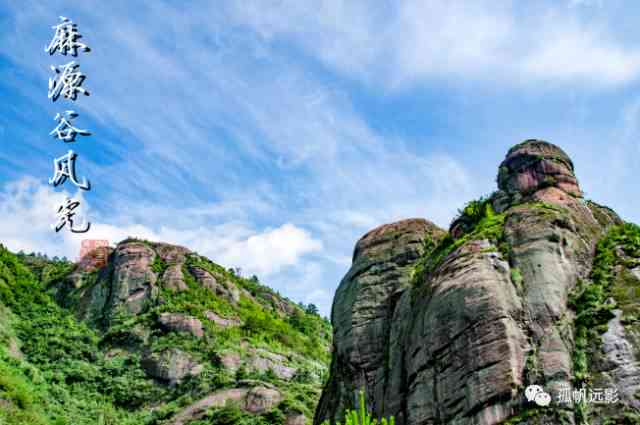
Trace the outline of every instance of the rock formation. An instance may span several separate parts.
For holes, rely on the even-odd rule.
[[[583,199],[571,159],[558,147],[543,141],[529,140],[512,148],[498,169],[498,189],[491,197],[468,204],[447,232],[424,220],[406,220],[380,227],[366,234],[355,246],[353,264],[336,291],[331,317],[334,328],[334,347],[329,381],[323,392],[314,422],[341,420],[346,408],[354,408],[359,390],[365,390],[369,410],[377,417],[395,416],[398,425],[529,423],[582,423],[597,424],[626,417],[639,419],[636,392],[640,385],[638,330],[632,310],[640,299],[639,249],[618,246],[624,241],[633,244],[633,238],[624,236],[622,221],[612,210]],[[597,385],[617,391],[620,401],[616,408],[603,404],[588,406],[558,401],[561,392]],[[552,397],[551,406],[541,407],[525,399],[524,390],[530,384],[540,384]],[[602,277],[599,252],[617,252],[612,270]]]

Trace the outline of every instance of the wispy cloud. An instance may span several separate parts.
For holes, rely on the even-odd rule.
[[[249,274],[255,273],[267,278],[287,267],[296,266],[306,254],[322,252],[322,243],[305,230],[288,222],[277,228],[268,228],[260,231],[239,223],[230,222],[211,227],[195,227],[188,229],[180,229],[161,224],[155,228],[137,223],[127,216],[108,217],[109,223],[93,222],[90,234],[92,238],[109,240],[113,245],[130,236],[186,246],[229,266],[240,266]],[[7,185],[0,195],[0,215],[6,218],[0,229],[0,240],[11,249],[17,251],[53,253],[75,259],[79,251],[80,242],[86,235],[66,232],[54,233],[49,226],[56,209],[69,194],[65,192],[55,192],[48,186],[43,185],[33,178],[27,177]],[[77,218],[91,216],[90,204],[78,192],[75,198],[83,201],[84,211]]]
[[[263,1],[234,2],[233,15],[238,23],[248,26],[268,41],[286,40],[295,43],[308,54],[319,59],[328,66],[356,79],[372,84],[382,84],[390,89],[406,89],[432,80],[477,79],[494,84],[499,82],[519,86],[536,86],[540,81],[573,86],[578,85],[609,86],[632,82],[640,76],[640,50],[636,45],[622,43],[614,26],[597,17],[582,15],[578,9],[562,7],[556,2],[523,3],[486,1],[478,2],[422,1],[378,2],[374,6],[364,1],[344,2],[324,0],[309,14],[304,2],[286,1],[268,2],[268,8]]]
[[[0,92],[20,103],[0,105],[0,176],[5,176],[2,209],[11,218],[0,226],[0,238],[12,247],[74,257],[80,241],[70,236],[51,236],[49,212],[62,195],[42,186],[57,148],[43,142],[57,107],[45,102],[49,63],[57,62],[42,52],[60,13],[75,19],[93,51],[81,59],[92,96],[74,105],[95,137],[79,146],[82,173],[92,179],[96,188],[85,197],[95,224],[92,236],[116,241],[130,235],[186,245],[228,266],[239,266],[294,298],[317,302],[328,313],[330,295],[349,265],[353,244],[364,232],[381,223],[413,216],[426,217],[445,227],[463,202],[494,188],[490,179],[506,146],[543,130],[582,155],[585,180],[601,191],[595,171],[598,160],[580,152],[581,146],[599,146],[595,136],[576,139],[594,128],[590,126],[575,134],[564,130],[564,117],[541,122],[529,102],[549,90],[559,98],[580,89],[587,93],[612,91],[635,84],[640,73],[640,52],[604,15],[584,13],[587,8],[554,3],[520,4],[513,2],[375,2],[329,0],[313,3],[285,0],[264,2],[250,1],[228,3],[190,2],[188,8],[165,2],[34,2],[28,7],[15,3],[4,6],[8,24],[0,37],[7,78],[0,83]],[[628,124],[629,133],[600,130],[620,146],[628,146],[637,132]],[[523,99],[517,113],[499,104],[511,98]],[[479,94],[465,86],[470,81],[488,92]],[[477,118],[489,110],[494,112],[479,125]],[[425,110],[406,119],[416,105]],[[20,140],[5,150],[5,140]],[[43,175],[39,182],[21,176]],[[629,105],[629,123],[636,116]]]

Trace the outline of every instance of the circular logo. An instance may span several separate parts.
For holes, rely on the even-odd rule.
[[[539,406],[544,407],[549,405],[551,401],[551,396],[547,393],[544,390],[541,386],[537,385],[529,385],[525,390],[525,396],[529,402],[535,402]]]

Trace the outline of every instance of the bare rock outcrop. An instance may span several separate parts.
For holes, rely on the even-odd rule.
[[[346,408],[353,408],[359,390],[366,390],[367,407],[377,417],[395,416],[398,425],[454,424],[491,425],[513,420],[517,423],[576,423],[583,413],[576,413],[573,406],[554,403],[547,409],[538,410],[524,399],[524,387],[538,383],[553,396],[576,383],[574,357],[576,349],[574,330],[575,311],[569,306],[578,283],[590,279],[596,243],[614,226],[623,223],[614,211],[583,199],[571,159],[559,147],[539,140],[529,140],[510,149],[498,172],[498,190],[489,198],[471,205],[453,222],[447,234],[426,221],[413,220],[384,225],[366,234],[356,245],[352,266],[336,291],[332,312],[334,344],[330,379],[324,390],[313,424],[341,419]],[[640,383],[637,333],[621,324],[620,313],[609,322],[600,350],[602,382],[619,389],[626,408],[638,408],[634,395]]]
[[[582,197],[582,192],[575,177],[573,163],[567,154],[560,148],[547,142],[538,140],[528,140],[509,149],[505,159],[500,166],[497,180],[499,189],[511,194],[530,194],[546,187],[556,187],[573,196]]]
[[[196,376],[202,372],[203,366],[197,363],[189,354],[177,349],[168,349],[155,353],[145,353],[141,361],[141,366],[149,376],[166,383],[172,386],[181,383],[187,376]]]
[[[184,409],[173,418],[171,424],[174,425],[185,425],[204,416],[209,409],[223,407],[228,404],[233,403],[239,406],[244,410],[251,413],[258,414],[271,410],[283,400],[283,396],[278,390],[264,386],[256,386],[251,388],[235,388],[218,391],[209,395]]]
[[[358,388],[367,388],[371,400],[384,395],[384,377],[387,372],[385,348],[388,342],[394,309],[403,291],[409,287],[411,267],[423,252],[424,239],[429,236],[438,238],[445,234],[443,230],[423,219],[411,219],[375,228],[359,240],[354,251],[352,267],[342,281],[335,295],[332,313],[332,321],[334,328],[334,349],[331,368],[332,379],[323,393],[318,410],[322,418],[337,418],[343,408],[350,405]]]
[[[142,311],[147,300],[156,298],[158,290],[156,283],[158,278],[151,268],[156,254],[152,248],[146,244],[139,242],[120,244],[114,253],[114,269],[111,287],[111,296],[110,303],[112,308],[123,308],[131,314],[136,314]]]
[[[288,381],[294,378],[299,368],[288,366],[290,362],[285,356],[267,351],[263,349],[257,349],[251,348],[245,355],[235,352],[227,352],[217,355],[219,363],[227,370],[232,373],[237,372],[241,367],[245,368],[247,372],[259,372],[263,373],[269,371],[273,373],[278,379]]]
[[[205,312],[205,317],[217,325],[223,328],[242,326],[242,322],[239,318],[225,318],[211,311]]]
[[[159,316],[158,321],[161,327],[168,331],[188,333],[198,338],[202,338],[204,335],[204,331],[202,323],[199,319],[179,313],[163,313]]]
[[[190,266],[189,271],[195,276],[197,281],[203,286],[208,289],[217,296],[222,297],[233,303],[238,303],[240,300],[240,291],[232,282],[223,280],[215,277],[213,274],[202,268],[197,266]]]

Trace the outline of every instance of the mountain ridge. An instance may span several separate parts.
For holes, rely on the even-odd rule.
[[[302,425],[312,416],[326,370],[330,327],[311,306],[297,305],[260,283],[256,277],[246,279],[183,247],[130,238],[111,248],[99,248],[76,264],[11,253],[2,246],[0,250],[0,337],[0,368],[6,375],[0,379],[0,419],[8,424],[190,424],[217,423]]]

